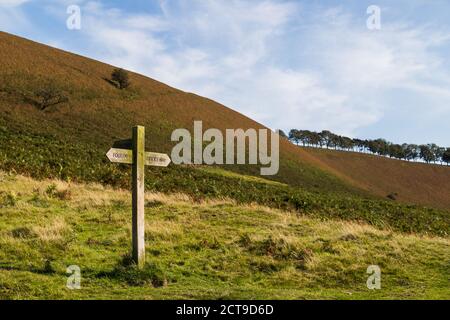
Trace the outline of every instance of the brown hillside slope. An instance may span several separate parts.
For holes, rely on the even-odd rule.
[[[38,137],[55,140],[74,146],[83,144],[90,146],[95,156],[103,158],[112,141],[129,137],[131,125],[140,124],[147,126],[147,148],[157,151],[171,152],[170,133],[176,128],[192,128],[193,120],[203,120],[204,128],[262,128],[262,125],[237,112],[211,100],[175,89],[139,74],[131,73],[132,88],[120,91],[108,82],[113,67],[97,61],[40,44],[18,37],[0,32],[0,129],[33,138]],[[390,186],[405,186],[397,191],[386,187],[386,191],[374,180],[368,180],[361,174],[350,174],[349,171],[317,153],[301,149],[282,139],[280,146],[281,172],[273,179],[320,192],[346,192],[365,194],[364,189],[382,197],[391,192],[398,192],[402,200],[439,207],[450,207],[449,196],[441,190],[450,190],[450,170],[442,171],[442,180],[436,180],[433,166],[424,166],[422,175],[412,174],[416,165],[396,174],[401,176],[410,175],[411,182],[391,181]],[[26,98],[49,81],[59,88],[70,98],[69,103],[41,112]],[[238,167],[231,169],[250,174],[259,174],[259,168]],[[382,165],[386,162],[379,161],[380,177],[384,175]],[[30,148],[36,147],[36,154],[42,146],[31,145]],[[91,154],[83,154],[79,157],[93,156]]]
[[[385,197],[389,194],[397,194],[396,198],[403,202],[413,202],[444,208],[450,208],[450,167],[420,163],[413,163],[366,154],[309,148],[300,148],[341,174],[358,183],[359,186],[375,194]]]
[[[174,144],[170,142],[171,132],[178,127],[192,129],[194,120],[202,120],[204,129],[211,127],[223,130],[227,128],[265,128],[262,125],[237,112],[209,99],[175,89],[164,84],[135,73],[130,73],[131,88],[120,91],[108,82],[113,66],[74,54],[66,52],[15,36],[0,32],[0,125],[16,133],[50,137],[75,145],[81,143],[92,145],[103,155],[110,146],[112,141],[129,137],[131,125],[140,124],[145,125],[147,129],[147,147],[153,150],[169,152]],[[319,191],[331,191],[361,193],[360,189],[317,166],[317,161],[307,154],[291,145],[288,141],[282,140],[280,144],[280,173],[273,179]],[[49,82],[58,87],[71,99],[64,105],[50,108],[44,112],[40,111],[25,98],[31,95]],[[249,174],[259,174],[259,167],[239,167],[230,168]]]

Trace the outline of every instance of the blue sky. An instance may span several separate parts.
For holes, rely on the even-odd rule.
[[[406,142],[421,143],[435,142],[443,146],[450,146],[450,0],[345,1],[219,0],[101,1],[65,0],[0,0],[0,30],[18,35],[141,73],[181,89],[214,99],[274,129],[298,128],[316,130],[327,129],[354,137],[369,138],[383,137],[398,143]],[[81,30],[70,30],[66,27],[67,7],[75,4],[81,8]],[[381,30],[368,30],[366,22],[369,16],[366,11],[369,5],[377,5],[381,10]]]

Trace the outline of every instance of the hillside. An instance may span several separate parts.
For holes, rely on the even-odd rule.
[[[37,181],[23,176],[0,172],[0,299],[449,299],[448,258],[450,254],[450,242],[448,238],[383,231],[363,223],[306,217],[291,211],[276,210],[256,205],[240,205],[233,201],[213,199],[200,202],[184,194],[167,195],[158,193],[146,193],[146,247],[147,265],[141,272],[128,264],[131,232],[131,196],[127,190],[118,190],[98,184],[81,184],[52,180]],[[381,290],[369,290],[366,286],[368,266],[374,264],[381,268]],[[71,265],[79,266],[81,274],[81,290],[68,290],[66,268]]]
[[[132,88],[120,91],[108,82],[113,67],[96,61],[0,32],[0,169],[31,175],[37,178],[56,178],[72,181],[94,181],[121,187],[129,187],[129,171],[127,167],[110,164],[104,155],[115,140],[129,138],[132,125],[143,124],[147,129],[147,149],[162,152],[171,152],[170,133],[177,128],[192,128],[194,120],[202,120],[205,128],[262,128],[262,125],[212,100],[178,90],[138,74],[131,73]],[[398,167],[397,180],[390,179],[390,187],[378,187],[380,183],[361,174],[354,174],[317,153],[301,149],[282,139],[280,149],[280,173],[270,179],[286,184],[286,188],[272,187],[257,191],[257,186],[245,182],[237,185],[225,175],[212,174],[206,169],[182,166],[171,166],[166,169],[148,169],[147,189],[168,192],[186,192],[197,197],[228,197],[245,202],[257,202],[277,207],[319,207],[328,212],[337,198],[365,199],[384,202],[382,206],[397,206],[383,201],[388,193],[399,192],[399,200],[444,209],[449,209],[449,197],[445,190],[450,190],[450,171],[445,168],[439,172],[441,178],[436,181],[433,167],[423,168],[421,175],[410,175],[414,169]],[[69,98],[69,102],[41,111],[33,104],[33,95],[47,85],[56,87]],[[248,175],[258,175],[260,169],[255,166],[225,166],[224,169]],[[309,192],[321,198],[320,203],[304,203],[304,192]],[[403,181],[406,175],[415,181]],[[346,212],[351,209],[349,204],[344,205]],[[402,210],[410,210],[405,206]]]
[[[420,203],[425,205],[443,208],[450,208],[450,167],[439,165],[401,161],[384,157],[360,153],[311,148],[302,148],[302,150],[341,174],[363,189],[382,197],[393,194],[397,200],[407,203]]]
[[[131,74],[132,87],[128,90],[120,91],[107,81],[110,77],[113,67],[93,60],[55,49],[0,32],[1,69],[0,74],[0,129],[2,133],[2,151],[6,159],[2,163],[3,168],[8,168],[7,159],[21,158],[24,148],[32,149],[35,145],[34,155],[40,156],[47,152],[49,156],[57,152],[64,161],[68,160],[66,154],[51,150],[54,144],[58,146],[64,145],[72,149],[78,148],[79,161],[83,162],[87,156],[95,164],[99,161],[108,168],[97,168],[101,171],[110,171],[104,175],[114,176],[113,167],[108,164],[104,155],[115,140],[129,138],[132,126],[139,124],[147,127],[147,148],[155,151],[170,152],[173,145],[170,141],[171,132],[177,128],[192,129],[194,120],[202,120],[204,128],[217,128],[223,130],[227,128],[263,128],[263,126],[240,114],[211,100],[178,90],[138,74]],[[331,191],[344,191],[355,192],[355,188],[317,167],[310,156],[299,151],[286,141],[281,141],[281,167],[279,175],[275,179],[305,187]],[[91,165],[67,164],[55,159],[54,168],[45,168],[45,157],[37,171],[27,162],[11,164],[15,169],[40,175],[54,174],[55,167],[61,177],[89,179],[90,172],[84,172],[83,168]],[[40,111],[29,101],[33,94],[48,85],[56,86],[69,97],[69,102],[52,108],[45,112]],[[255,167],[246,167],[243,171],[257,173],[259,169]],[[74,173],[74,165],[79,166],[78,171]],[[40,148],[42,143],[46,143],[46,147]],[[240,170],[240,167],[230,169]]]

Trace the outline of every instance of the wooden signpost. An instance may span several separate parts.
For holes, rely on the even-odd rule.
[[[133,160],[132,156],[133,154],[132,150],[126,149],[111,148],[108,152],[107,156],[111,162],[118,163],[128,164],[132,164]],[[145,165],[150,166],[155,166],[166,167],[171,161],[167,154],[158,153],[150,152],[145,152]]]
[[[145,152],[145,128],[142,126],[134,126],[132,132],[132,141],[126,140],[116,142],[115,145],[126,147],[130,145],[131,149],[111,148],[106,155],[110,161],[115,163],[132,164],[132,257],[137,266],[140,268],[145,264],[145,248],[144,227],[145,223],[144,214],[144,202],[145,204],[144,183],[145,178],[144,171],[144,165],[153,166],[167,167],[171,161],[168,155],[159,153],[149,152]]]

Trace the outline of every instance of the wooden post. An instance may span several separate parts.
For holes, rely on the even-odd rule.
[[[138,268],[142,268],[145,263],[145,236],[144,227],[145,223],[144,214],[144,186],[145,146],[145,128],[142,126],[133,127],[132,136],[132,149],[133,153],[132,174],[132,257]]]
[[[161,167],[166,167],[170,164],[171,160],[167,154],[151,152],[145,152],[145,127],[141,126],[135,126],[132,131],[132,139],[116,141],[106,154],[109,160],[114,163],[132,164],[132,259],[140,269],[145,265],[145,226],[144,207],[145,198],[144,171],[145,165]]]

